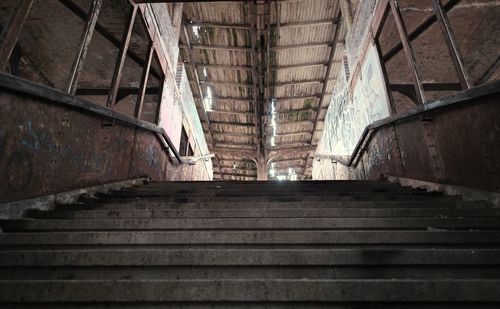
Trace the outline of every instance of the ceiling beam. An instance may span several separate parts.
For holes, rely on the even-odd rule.
[[[192,54],[192,46],[190,42],[189,35],[187,31],[185,24],[181,23],[182,30],[188,47],[185,53],[187,57],[187,61],[194,63],[194,60]],[[211,129],[211,122],[202,100],[201,108],[202,110],[202,114],[206,121],[208,129],[207,133],[209,138],[207,141],[208,146],[213,140]],[[201,88],[199,75],[196,67],[193,64],[191,67],[194,72],[194,77],[196,84],[196,89],[198,90],[200,98],[204,97],[203,96],[203,92]],[[220,162],[216,153],[214,158],[217,165],[219,166]],[[224,180],[223,175],[221,175],[221,179]]]
[[[194,63],[199,68],[216,69],[220,69],[239,70],[252,71],[252,66],[238,65],[222,64],[218,64]],[[310,68],[321,67],[325,67],[329,64],[326,62],[314,62],[310,63],[306,63],[296,64],[285,65],[271,66],[271,70],[273,71],[290,69],[301,68]],[[341,63],[340,59],[333,62],[336,63]]]
[[[328,47],[333,46],[339,44],[345,44],[344,40],[335,40],[331,42],[307,43],[308,44],[296,44],[292,45],[276,46],[271,48],[272,51],[279,51],[292,49],[309,48],[317,48]],[[335,45],[334,41],[335,42],[337,43]]]
[[[216,147],[224,146],[225,147],[233,148],[236,150],[244,149],[247,150],[256,150],[256,146],[245,143],[238,143],[232,142],[234,143],[222,142],[215,142],[214,145]]]
[[[331,81],[335,81],[337,79],[330,79],[326,80],[307,80],[293,81],[279,82],[275,83],[272,85],[270,86],[277,87],[281,87],[295,85],[311,84],[318,83],[326,83]]]
[[[236,133],[232,132],[226,132],[216,131],[212,131],[213,134],[216,135],[232,136],[235,137],[253,138],[255,138],[255,134]]]
[[[231,29],[248,30],[252,30],[252,25],[242,24],[213,23],[207,22],[201,22],[191,21],[186,24],[191,27],[195,26],[205,28],[214,28]],[[279,25],[280,28],[303,27],[308,26],[319,26],[333,24],[337,23],[339,21],[336,19],[327,19],[323,20],[309,21],[301,22],[297,22],[283,23]],[[271,27],[274,28],[278,27],[278,24],[272,24]]]
[[[213,50],[232,51],[236,51],[251,52],[252,48],[251,47],[239,46],[216,45],[197,44],[193,44],[192,47],[193,49],[204,50]],[[179,44],[179,48],[183,48],[184,49],[188,48],[188,46],[184,44]]]
[[[206,111],[210,114],[216,114],[227,115],[246,116],[255,116],[255,113],[251,112],[247,112],[231,111],[215,110],[213,109]]]
[[[321,109],[324,103],[329,79],[330,81],[330,75],[333,68],[333,63],[336,51],[336,44],[331,48],[330,52],[327,69],[326,68],[325,76],[319,102],[319,109]],[[319,119],[320,113],[317,113],[315,117],[312,132],[310,143],[312,144],[314,137],[317,124],[320,120]],[[333,36],[333,41],[337,41],[340,35],[340,24],[336,25]],[[339,11],[339,20],[341,15]]]
[[[248,127],[254,127],[254,124],[247,123],[229,122],[212,121],[210,124],[211,125],[229,125],[233,126]]]
[[[335,56],[337,45],[332,45],[330,51],[329,59],[328,60],[328,65],[325,74],[325,80],[320,97],[319,106],[320,110],[323,106],[325,99],[328,85],[327,81],[329,80],[331,72],[333,67],[333,63]],[[310,138],[310,144],[312,145],[314,141],[317,126],[319,119],[320,113],[316,113]],[[340,23],[337,23],[333,35],[333,40],[334,42],[338,41],[340,34]],[[310,154],[308,154],[305,161],[304,168],[304,172],[302,175],[304,178],[306,168],[309,160]],[[342,15],[341,10],[339,8],[338,19],[340,22]]]
[[[326,79],[318,80],[305,80],[291,81],[279,82],[269,85],[271,87],[280,87],[296,85],[302,85],[320,83],[327,83],[331,81],[335,81],[337,79]],[[236,82],[224,81],[210,81],[200,81],[200,84],[215,86],[219,86],[240,87],[253,88],[255,84],[251,83]]]
[[[341,40],[336,42],[336,44],[332,42],[323,42],[303,44],[299,44],[279,46],[271,47],[270,50],[273,51],[278,51],[291,49],[314,48],[328,47],[339,44],[345,44],[345,40]],[[253,48],[245,46],[239,46],[217,45],[193,44],[191,49],[210,50],[235,51],[251,52]],[[179,44],[179,48],[185,49],[189,47],[184,44]]]
[[[209,149],[210,151],[220,155],[229,156],[240,158],[247,159],[255,160],[255,156],[256,154],[254,150],[240,149],[235,149],[224,147],[210,147]]]
[[[234,177],[238,177],[253,178],[257,178],[257,175],[252,175],[240,174],[230,173],[226,173],[222,172],[222,174],[227,176]],[[220,172],[214,170],[214,174],[220,174]]]

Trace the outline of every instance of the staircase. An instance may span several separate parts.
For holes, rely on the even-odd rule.
[[[338,181],[334,182],[156,182],[91,198],[82,198],[78,204],[57,206],[53,211],[32,211],[27,219],[2,221],[0,239],[0,308],[67,308],[207,308],[500,308],[500,210],[481,202],[463,202],[459,198],[407,188],[385,182],[365,181]]]

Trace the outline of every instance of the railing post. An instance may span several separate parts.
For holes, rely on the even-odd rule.
[[[145,65],[143,68],[143,70],[139,92],[135,108],[134,117],[140,119],[142,112],[148,82],[151,65],[154,54],[154,45],[151,41],[148,48],[148,53],[146,57]]]
[[[137,5],[132,5],[132,8],[129,14],[126,27],[121,43],[113,75],[110,91],[108,96],[107,107],[114,108],[116,100],[120,85],[121,77],[123,70],[132,33],[133,28],[135,21],[137,13],[138,7]]]
[[[3,71],[8,62],[14,48],[18,40],[20,34],[23,28],[25,22],[33,4],[34,0],[18,0],[17,3],[9,17],[0,35],[0,71]]]
[[[462,88],[463,90],[472,88],[473,84],[463,62],[463,59],[457,44],[450,24],[446,13],[440,0],[432,0],[433,7],[436,18],[443,34],[454,66]]]
[[[416,66],[416,62],[414,53],[409,41],[407,32],[406,27],[402,18],[401,13],[399,7],[398,0],[390,0],[390,3],[394,19],[397,26],[400,37],[411,73],[417,97],[419,104],[426,104],[426,99],[425,94],[422,82],[419,75],[418,70]]]
[[[100,10],[103,0],[93,0],[89,15],[88,15],[83,33],[82,34],[78,51],[77,55],[73,63],[69,78],[65,87],[65,91],[70,94],[75,94],[77,89],[80,75],[83,70],[88,50],[88,47],[92,39],[94,31],[98,18]]]

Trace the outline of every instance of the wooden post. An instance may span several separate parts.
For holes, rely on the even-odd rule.
[[[174,10],[172,18],[172,24],[174,35],[174,40],[175,42],[179,42],[180,34],[182,26],[182,25],[183,3],[175,3],[174,6]]]
[[[18,0],[9,17],[0,35],[0,71],[3,71],[5,67],[8,63],[13,50],[18,40],[18,39],[31,8],[33,4],[34,0]]]
[[[473,84],[463,62],[463,59],[457,44],[450,24],[446,13],[440,0],[432,0],[435,15],[442,31],[448,48],[449,52],[462,88],[463,90],[471,88]]]
[[[87,53],[88,51],[88,47],[91,41],[98,18],[100,10],[103,0],[93,0],[89,15],[88,15],[83,33],[82,34],[78,51],[77,55],[73,63],[69,78],[66,85],[65,90],[68,93],[74,95],[77,89],[80,75],[83,70]]]
[[[137,5],[133,5],[128,17],[127,24],[123,37],[119,51],[113,75],[110,91],[108,97],[107,106],[113,108],[116,102],[116,99],[120,85],[121,76],[123,72],[123,69],[125,62],[130,41],[135,20],[137,13],[138,7]]]
[[[352,26],[353,20],[351,5],[349,0],[340,0],[340,4],[341,12],[342,15],[346,26],[347,32],[349,32]]]
[[[407,31],[400,12],[399,5],[397,0],[390,0],[390,3],[394,19],[397,26],[400,37],[404,50],[414,83],[415,90],[417,95],[417,99],[420,105],[426,103],[425,93],[422,82],[419,75],[418,70],[416,66],[415,56],[412,48],[409,42]]]
[[[152,61],[154,54],[154,45],[151,41],[148,48],[148,53],[146,57],[145,64],[142,75],[140,87],[139,92],[136,103],[134,115],[139,120],[141,117],[146,92],[149,76]]]

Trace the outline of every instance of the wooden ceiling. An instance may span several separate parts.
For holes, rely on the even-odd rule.
[[[274,169],[270,179],[293,173],[299,179],[311,179],[312,154],[322,133],[323,123],[338,72],[341,67],[345,36],[338,0],[282,0],[278,1],[228,1],[207,3],[193,2],[184,3],[183,12],[184,27],[180,39],[181,58],[185,65],[210,150],[217,155],[214,159],[214,179],[235,180],[255,180],[257,176],[257,162],[261,163],[263,157],[269,169]]]

